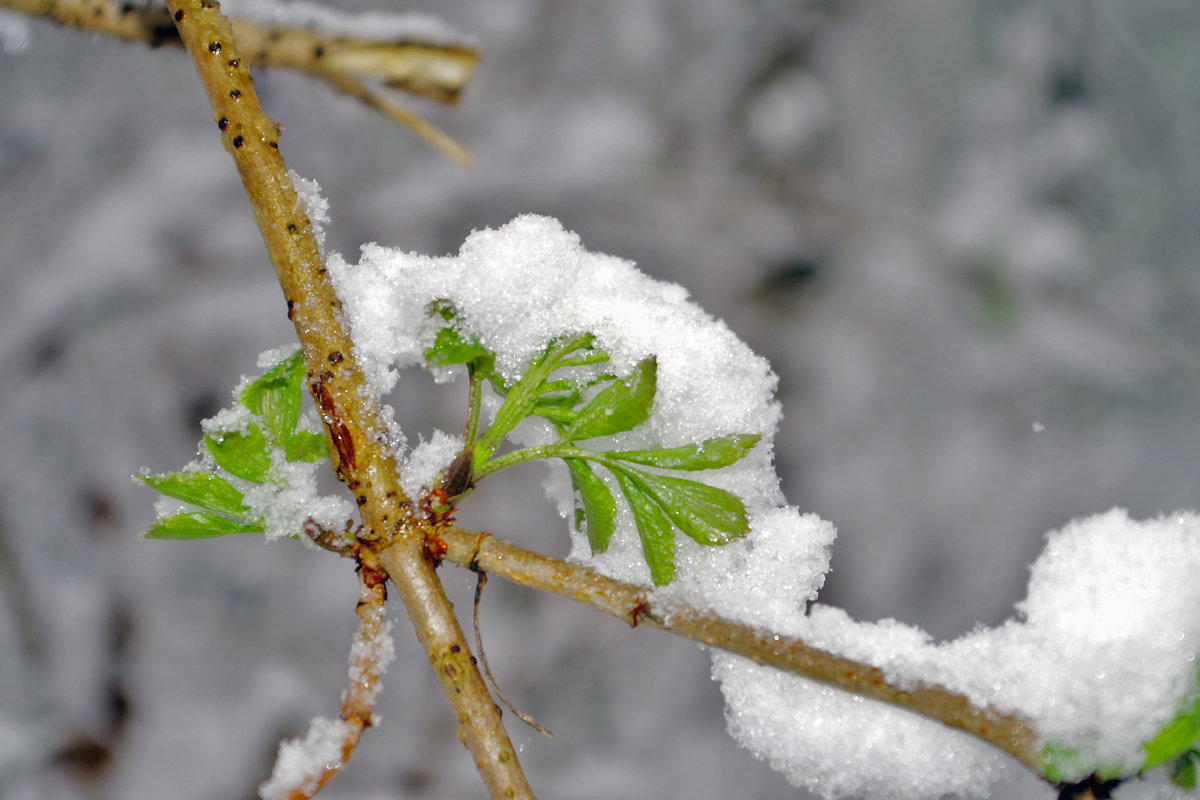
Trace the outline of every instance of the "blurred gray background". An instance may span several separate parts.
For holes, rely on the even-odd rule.
[[[396,124],[295,74],[260,73],[257,82],[290,166],[320,182],[332,205],[329,244],[352,260],[360,243],[374,240],[428,253],[454,252],[468,231],[529,211],[556,215],[593,249],[633,258],[650,275],[680,283],[775,364],[785,411],[777,458],[791,502],[840,528],[824,599],[864,619],[895,617],[947,638],[1009,617],[1045,531],[1118,504],[1141,516],[1199,505],[1200,359],[1196,354],[1200,191],[1200,7],[1186,0],[803,2],[779,0],[493,0],[418,2],[479,39],[485,60],[460,109],[421,108],[470,146],[476,167],[467,173],[434,155]],[[264,249],[191,67],[176,49],[153,50],[7,17],[0,19],[0,664],[0,798],[246,798],[268,774],[278,740],[337,708],[354,621],[355,581],[347,564],[287,542],[267,547],[251,536],[196,543],[141,542],[155,497],[128,477],[141,467],[172,471],[194,456],[199,420],[219,408],[260,351],[294,339]],[[552,742],[514,726],[534,788],[544,798],[804,798],[729,740],[705,654],[691,645],[493,580],[481,615],[491,665],[507,694],[558,734]],[[436,800],[485,796],[400,608],[394,608],[399,656],[388,675],[378,727],[322,797]],[[541,499],[541,466],[501,476],[470,499],[459,518],[547,553],[566,553],[565,525]],[[412,375],[392,398],[409,434],[460,424],[443,407],[463,390]],[[473,578],[452,566],[442,568],[459,607],[469,612]],[[992,797],[1051,797],[1028,780],[996,789]]]

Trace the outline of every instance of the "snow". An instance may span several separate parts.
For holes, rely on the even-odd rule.
[[[1017,715],[1031,722],[1042,743],[1078,750],[1078,761],[1064,766],[1067,779],[1080,779],[1099,767],[1135,772],[1144,760],[1140,748],[1174,717],[1182,701],[1194,691],[1197,677],[1196,652],[1200,636],[1200,588],[1193,579],[1200,567],[1200,516],[1182,513],[1138,523],[1120,509],[1074,522],[1048,536],[1045,550],[1032,567],[1029,590],[1015,618],[995,628],[981,629],[946,644],[935,644],[924,631],[892,620],[860,624],[838,609],[817,605],[807,617],[802,612],[764,614],[752,598],[737,618],[801,638],[812,644],[880,667],[889,680],[903,687],[922,682],[942,685],[966,695],[974,704]],[[931,797],[948,792],[983,797],[1008,766],[999,753],[966,736],[915,716],[767,669],[731,655],[714,655],[714,676],[722,682],[731,734],[795,783],[827,797]]]
[[[420,365],[442,321],[426,312],[433,301],[449,300],[457,311],[459,324],[496,355],[496,368],[508,382],[517,379],[552,339],[591,332],[611,361],[577,371],[578,375],[628,374],[639,361],[653,354],[658,362],[658,390],[650,418],[641,427],[609,437],[606,447],[625,449],[678,446],[733,433],[758,433],[764,437],[751,454],[734,465],[705,475],[705,480],[741,496],[753,521],[751,534],[739,543],[710,552],[678,535],[680,587],[691,586],[700,574],[725,575],[735,561],[775,559],[775,573],[786,571],[800,598],[811,599],[823,579],[834,529],[785,506],[772,461],[772,439],[781,412],[773,394],[777,380],[765,360],[751,351],[729,328],[694,305],[682,287],[650,279],[628,261],[587,251],[577,236],[546,216],[522,215],[501,228],[472,232],[456,256],[429,257],[372,244],[364,246],[357,266],[332,253],[327,265],[355,340],[355,355],[378,397],[390,391],[403,370]],[[586,560],[607,575],[647,585],[650,579],[631,514],[623,508],[613,543],[605,553],[593,558],[585,535],[571,527],[573,559]],[[442,462],[429,467],[421,450],[423,475],[410,481],[425,486],[437,466],[445,467],[458,449],[443,435],[433,439]],[[533,445],[549,441],[549,426],[530,419],[513,434],[517,443]],[[568,482],[550,481],[551,499],[569,520],[572,499]],[[699,603],[716,600],[680,589],[673,596]]]
[[[304,738],[288,740],[280,744],[278,756],[270,779],[259,786],[259,796],[264,800],[283,800],[298,790],[310,790],[315,788],[324,770],[341,766],[343,747],[351,733],[349,726],[344,721],[318,717],[312,720]]]
[[[428,441],[421,440],[412,450],[401,465],[401,485],[408,497],[420,497],[423,489],[427,490],[434,485],[439,474],[454,458],[462,450],[463,442],[461,436],[452,435],[436,429]]]
[[[281,24],[314,28],[332,35],[349,36],[372,40],[407,41],[449,46],[470,43],[470,39],[439,17],[424,13],[366,12],[354,14],[345,13],[325,5],[303,1],[285,2],[278,0],[227,0],[223,5],[227,14],[267,24]]]

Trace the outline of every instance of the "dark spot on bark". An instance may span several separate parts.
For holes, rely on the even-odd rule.
[[[215,54],[221,52],[221,42],[217,41],[209,43],[208,48],[210,52]]]
[[[367,503],[367,499],[365,495],[360,495],[356,497],[356,502],[358,506],[362,507]]]
[[[477,665],[477,661],[476,657],[472,656],[470,658],[470,662],[473,666]]]
[[[240,65],[240,59],[235,58],[228,61],[228,65],[232,68],[238,68]]]
[[[461,648],[459,644],[455,644],[450,647],[450,652],[455,654],[460,652]]]
[[[278,143],[275,141],[271,141],[268,143],[270,147],[274,149],[278,149]]]
[[[241,98],[242,94],[239,89],[234,89],[229,92],[229,97],[236,100]]]
[[[133,11],[134,7],[132,3],[127,2],[122,4],[120,8],[120,12],[122,15],[126,15]]]
[[[328,359],[331,364],[338,364],[344,360],[344,356],[339,352],[335,351],[336,352],[332,352],[328,355]]]
[[[292,234],[297,233],[298,229],[294,223],[289,223],[287,226],[287,231]]]
[[[322,372],[320,376],[320,380],[327,383],[332,381],[334,377],[333,373],[327,370]]]
[[[175,12],[174,17],[175,21],[178,22],[182,21],[185,15],[183,10],[181,9]]]
[[[323,47],[318,45],[313,48],[313,55],[315,59],[319,59],[323,57],[325,51]]]
[[[245,143],[244,137],[242,135],[238,135],[232,140],[232,144],[234,148],[241,148]]]
[[[291,300],[287,300],[287,316],[290,322],[293,318],[294,314],[294,301]]]
[[[217,123],[220,130],[224,131],[229,126],[230,122],[227,117],[221,117]]]

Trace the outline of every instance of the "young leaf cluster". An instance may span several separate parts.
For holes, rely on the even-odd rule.
[[[215,468],[210,470],[191,470],[162,474],[141,474],[134,477],[166,496],[195,508],[158,519],[145,534],[148,538],[169,539],[208,538],[236,533],[262,533],[265,528],[263,520],[248,507],[243,493],[230,478],[254,484],[272,482],[272,454],[281,454],[287,462],[320,462],[330,457],[324,435],[302,428],[298,429],[306,372],[302,353],[298,351],[243,388],[236,401],[250,421],[234,429],[211,428],[204,437],[203,445]]]
[[[605,452],[580,443],[635,429],[649,418],[657,391],[657,361],[653,355],[643,359],[625,378],[606,373],[590,379],[570,379],[569,371],[609,361],[590,332],[553,339],[515,382],[507,383],[495,372],[495,355],[460,326],[453,306],[437,302],[430,309],[450,324],[440,329],[424,356],[431,367],[466,366],[470,396],[463,451],[443,474],[440,489],[450,503],[470,492],[479,480],[502,469],[536,459],[559,458],[566,462],[576,494],[576,528],[586,531],[593,555],[605,552],[616,529],[618,508],[610,486],[595,472],[598,467],[611,474],[632,515],[654,583],[663,586],[675,577],[676,528],[703,546],[721,545],[747,535],[749,528],[745,506],[737,495],[705,483],[661,473],[666,470],[692,472],[726,467],[746,456],[762,437],[756,434],[733,434],[679,447]],[[560,439],[552,444],[497,453],[504,441],[522,420],[536,416],[551,422]],[[480,435],[478,428],[483,385],[486,381],[503,400],[490,427]]]

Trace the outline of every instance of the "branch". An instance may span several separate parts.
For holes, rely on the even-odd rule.
[[[359,562],[359,599],[355,610],[360,619],[349,659],[349,684],[343,695],[340,710],[340,726],[322,719],[310,728],[310,732],[332,730],[336,735],[332,748],[337,753],[321,751],[320,757],[313,757],[311,750],[324,744],[307,740],[285,742],[280,748],[280,754],[270,779],[260,789],[262,796],[275,800],[307,800],[317,794],[327,782],[342,771],[352,756],[364,730],[373,724],[375,702],[381,687],[382,674],[394,656],[394,650],[383,612],[387,594],[384,573],[371,563],[373,559],[368,552]]]
[[[515,583],[562,595],[611,614],[633,626],[644,624],[714,647],[872,699],[887,702],[971,734],[1011,755],[1038,775],[1042,774],[1036,734],[1021,718],[974,706],[966,697],[939,686],[921,684],[906,691],[888,682],[880,669],[812,647],[797,639],[783,637],[688,607],[654,608],[648,589],[603,576],[588,567],[534,553],[486,533],[447,527],[438,530],[437,548],[447,560],[464,567],[500,575]]]
[[[263,112],[230,26],[212,0],[167,0],[168,7],[213,107],[214,118],[240,174],[276,271],[304,352],[310,388],[325,425],[335,471],[356,496],[362,515],[364,548],[377,553],[380,566],[394,582],[458,720],[463,721],[460,732],[494,798],[532,798],[531,791],[465,639],[424,546],[428,522],[413,515],[411,504],[400,486],[397,466],[385,440],[379,407],[352,355],[352,342],[340,319],[340,304],[330,284],[311,225],[278,150],[278,127]]]
[[[242,52],[258,67],[295,69],[322,80],[402,123],[440,152],[464,166],[470,162],[460,144],[424,119],[390,101],[371,89],[364,77],[372,78],[389,88],[399,89],[444,103],[457,103],[479,60],[478,52],[466,43],[425,41],[414,38],[372,38],[360,35],[342,35],[313,28],[263,23],[243,18],[230,20]],[[152,46],[181,46],[181,40],[167,8],[157,4],[140,5],[112,0],[0,0],[0,6],[66,26],[99,32]]]

